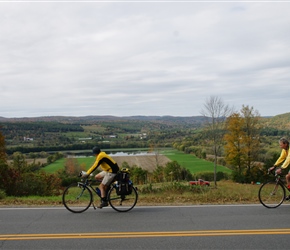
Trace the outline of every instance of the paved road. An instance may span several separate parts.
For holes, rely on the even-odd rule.
[[[53,208],[0,208],[0,249],[81,249],[206,249],[289,249],[290,241],[290,204],[274,209],[267,209],[260,205],[222,206],[150,207],[136,207],[128,213],[119,213],[110,208],[105,208],[101,210],[95,210],[91,208],[82,214],[74,214],[61,207]]]

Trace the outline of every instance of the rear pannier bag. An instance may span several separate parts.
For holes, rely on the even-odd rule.
[[[116,180],[117,181],[116,185],[116,189],[117,195],[128,195],[132,193],[132,183],[129,178],[130,178],[129,172],[126,168],[126,170],[122,169],[122,170],[118,172]]]

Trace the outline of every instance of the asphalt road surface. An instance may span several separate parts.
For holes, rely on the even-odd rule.
[[[119,213],[109,207],[95,210],[91,208],[82,214],[74,214],[62,207],[20,208],[0,208],[0,249],[48,249],[52,250],[61,249],[114,249],[118,250],[123,249],[229,249],[290,249],[290,207],[289,203],[275,209],[268,209],[260,205],[181,206],[153,207],[136,207],[128,213]]]

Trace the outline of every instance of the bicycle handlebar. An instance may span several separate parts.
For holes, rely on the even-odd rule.
[[[275,170],[276,169],[270,170],[268,168],[268,175],[272,174],[272,175],[276,176],[275,177],[283,175],[282,176],[284,175],[281,173],[278,174]]]

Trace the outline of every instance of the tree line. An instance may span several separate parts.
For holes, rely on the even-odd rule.
[[[79,144],[72,144],[43,147],[39,148],[39,153],[43,152],[43,149],[57,151],[63,150],[86,149],[90,149],[97,144],[102,148],[107,148],[145,147],[149,147],[153,144],[157,147],[166,145],[170,145],[177,149],[214,162],[214,172],[205,177],[210,180],[211,177],[215,183],[221,178],[229,178],[225,176],[221,177],[216,171],[217,164],[221,164],[233,170],[233,175],[230,177],[235,181],[245,183],[249,183],[253,181],[263,181],[267,168],[273,165],[279,155],[278,140],[277,136],[286,136],[290,134],[288,130],[271,129],[264,124],[259,114],[253,107],[245,106],[239,111],[233,111],[217,97],[211,97],[205,105],[204,114],[207,120],[202,127],[198,128],[185,129],[180,127],[168,130],[163,130],[159,131],[154,129],[146,140],[126,140],[127,144],[122,140],[111,142],[95,142]],[[0,130],[0,190],[5,190],[6,195],[25,195],[32,194],[46,195],[60,193],[61,187],[74,178],[72,174],[80,170],[83,166],[78,166],[74,163],[67,162],[64,172],[53,175],[47,174],[41,171],[42,165],[38,163],[34,163],[28,164],[23,153],[31,153],[31,148],[27,148],[23,147],[22,152],[16,148],[11,152],[10,156],[13,162],[11,165],[7,163],[8,153],[5,144],[5,138]],[[186,169],[182,169],[175,161],[165,166],[157,166],[153,173],[149,173],[136,166],[130,166],[133,181],[137,183],[145,183],[158,181],[187,180],[193,178]],[[59,152],[48,156],[48,162],[52,162],[58,157],[63,157]],[[272,151],[268,152],[266,145],[270,145],[274,143]],[[273,137],[273,141],[268,139]],[[269,137],[267,133],[271,134]]]

